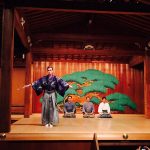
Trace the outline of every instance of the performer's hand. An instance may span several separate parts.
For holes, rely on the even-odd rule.
[[[73,86],[71,85],[69,85],[69,88],[73,88]]]
[[[21,88],[17,88],[18,91],[27,87],[32,86],[32,82],[31,84],[25,85]]]
[[[31,86],[33,84],[27,84],[29,85],[25,85],[21,88],[25,88]]]

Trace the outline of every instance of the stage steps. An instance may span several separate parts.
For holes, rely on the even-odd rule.
[[[115,140],[115,137],[113,141],[113,139],[106,140],[102,139],[99,139],[97,134],[95,133],[94,132],[95,149],[98,150],[114,150],[118,149],[125,150],[150,150],[150,142],[149,137],[147,140],[141,138],[143,137],[142,135],[140,140],[135,140],[135,138],[138,138],[136,137],[134,137],[134,139],[131,140],[131,137],[128,141],[128,134],[122,134],[122,139]]]

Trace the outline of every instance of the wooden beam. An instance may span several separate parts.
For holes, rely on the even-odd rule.
[[[150,1],[148,0],[139,0],[139,2],[143,2],[142,3],[150,5]]]
[[[35,7],[37,8],[29,7],[21,7],[25,9],[29,8],[31,10],[37,10],[44,11],[42,10],[51,11],[56,11],[61,12],[59,11],[64,12],[72,12],[77,13],[75,12],[80,13],[87,13],[102,14],[106,14],[119,15],[117,14],[122,15],[136,15],[140,16],[138,15],[150,16],[150,12],[140,12],[124,11],[114,11],[108,10],[104,11],[102,10],[97,10],[81,9],[73,9],[69,8],[71,9],[57,8],[43,8],[37,7],[39,8]]]
[[[113,49],[105,50],[89,50],[73,49],[69,48],[67,49],[63,48],[59,49],[43,48],[32,48],[31,53],[32,51],[33,55],[52,55],[50,54],[59,55],[91,55],[108,56],[142,56],[146,53],[144,51],[128,50]]]
[[[144,103],[145,113],[145,117],[150,119],[150,76],[149,78],[150,72],[150,68],[149,70],[150,64],[150,56],[146,55],[145,57],[144,64]]]
[[[150,15],[150,11],[149,13],[150,8],[149,5],[139,4],[133,3],[111,3],[108,4],[108,2],[92,1],[70,1],[51,0],[37,0],[36,3],[33,1],[18,0],[14,0],[13,3],[14,7],[26,7],[34,9],[35,8],[45,9],[46,7],[48,10],[61,11],[78,12],[91,13],[95,13],[114,14],[122,14],[143,15]],[[12,0],[8,0],[6,1],[8,4],[12,4]],[[127,7],[124,7],[125,6]]]
[[[21,24],[21,20],[20,22],[21,19],[19,14],[17,10],[16,9],[14,14],[15,18],[15,28],[21,40],[21,41],[25,48],[29,49],[29,45],[26,34],[24,30],[22,25]]]
[[[101,63],[110,63],[117,64],[115,63],[120,64],[128,64],[129,62],[129,58],[119,57],[115,58],[111,58],[106,56],[98,56],[100,57],[95,59],[93,56],[85,56],[81,57],[76,55],[75,58],[72,54],[71,58],[69,55],[69,57],[65,56],[66,57],[62,56],[54,56],[56,55],[47,56],[45,55],[41,57],[42,56],[36,56],[38,55],[34,56],[33,57],[33,61],[45,61],[54,62],[52,61],[59,62],[67,62],[65,61],[69,62],[73,62],[71,61],[78,62],[89,62],[96,63],[94,62]]]
[[[133,56],[129,63],[129,66],[132,67],[133,67],[142,63],[144,63],[144,56]]]
[[[3,6],[3,0],[0,0],[0,6]]]
[[[100,150],[99,145],[100,147],[100,143],[98,142],[97,135],[98,134],[94,133],[94,137],[95,145],[96,150]]]
[[[111,42],[115,43],[113,42],[120,43],[132,43],[139,42],[141,43],[147,41],[145,40],[147,39],[138,37],[132,36],[134,37],[130,36],[126,36],[114,35],[107,35],[99,36],[87,34],[68,34],[60,33],[56,34],[58,33],[53,34],[45,33],[37,33],[32,35],[32,40],[36,42],[43,40],[41,41],[49,41],[47,40],[52,41],[76,41],[74,42],[79,41],[91,41],[91,40],[95,42],[107,42],[111,43]]]
[[[25,88],[25,92],[24,105],[24,116],[25,118],[29,118],[29,117],[32,113],[32,103],[31,99],[32,93],[31,95],[32,91],[31,93],[31,88]],[[26,70],[25,83],[26,85],[30,83],[31,83],[31,63],[32,61],[31,52],[28,52],[26,55]]]
[[[8,9],[4,8],[3,10],[3,14],[2,31],[2,41],[1,60],[1,89],[0,94],[1,92],[0,99],[0,132],[8,132],[10,131],[11,117],[11,109],[12,91],[12,75],[13,67],[14,41],[14,10],[12,9]]]

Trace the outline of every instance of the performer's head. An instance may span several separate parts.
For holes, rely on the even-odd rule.
[[[47,70],[49,75],[52,75],[53,73],[53,67],[49,66],[48,65]]]
[[[86,98],[87,103],[88,102],[90,102],[90,97],[88,95]]]
[[[72,96],[68,96],[68,99],[67,97],[68,102],[71,102],[72,100]]]
[[[106,97],[102,97],[102,101],[103,103],[107,103],[107,101]]]

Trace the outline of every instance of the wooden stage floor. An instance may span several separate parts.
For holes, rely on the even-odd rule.
[[[118,114],[112,114],[112,118],[97,118],[97,114],[94,118],[83,118],[81,114],[77,114],[76,118],[63,118],[61,113],[60,116],[60,121],[58,125],[53,127],[54,128],[45,128],[47,127],[41,125],[41,114],[34,114],[27,118],[21,118],[17,121],[12,124],[11,127],[11,132],[6,135],[6,140],[93,140],[95,134],[97,135],[97,139],[100,140],[150,140],[150,119],[145,119],[144,115]],[[14,117],[16,116],[12,115],[12,119],[16,118]]]

